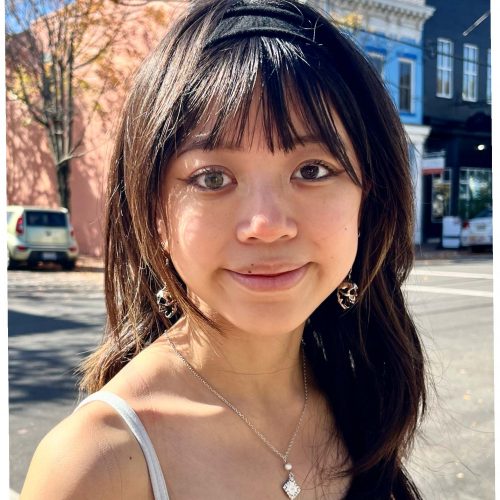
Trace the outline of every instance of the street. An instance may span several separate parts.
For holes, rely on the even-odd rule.
[[[103,299],[102,273],[63,272],[49,270],[45,271],[8,271],[9,331],[8,351],[9,355],[9,373],[10,481],[12,490],[20,491],[33,453],[39,441],[54,425],[72,411],[78,394],[75,388],[76,378],[73,371],[81,359],[98,344],[105,319]]]
[[[452,260],[418,261],[405,289],[417,326],[422,334],[432,368],[434,389],[429,388],[429,413],[408,467],[426,499],[472,499],[489,500],[494,498],[493,341],[492,258],[483,255]],[[99,342],[105,319],[102,272],[64,272],[48,270],[44,271],[9,271],[9,337],[10,437],[10,487],[19,493],[32,455],[43,434],[74,409],[77,398],[75,367]]]
[[[417,326],[423,335],[434,378],[435,390],[429,389],[429,415],[423,430],[423,436],[416,444],[416,451],[412,458],[409,468],[424,493],[424,498],[437,499],[489,500],[495,498],[494,487],[493,326],[492,261],[479,259],[459,262],[440,263],[436,261],[426,266],[417,265],[407,285],[409,301],[415,316]]]

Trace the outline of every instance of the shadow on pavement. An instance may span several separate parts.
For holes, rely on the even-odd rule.
[[[17,347],[9,349],[9,404],[11,412],[16,410],[26,404],[32,405],[36,402],[73,401],[75,397],[77,378],[74,372],[75,366],[74,361],[64,357],[55,349],[49,349],[44,345],[36,349],[35,344],[25,349]],[[66,350],[66,346],[60,350]]]
[[[27,404],[32,405],[36,402],[47,403],[58,401],[73,402],[77,393],[75,369],[84,357],[96,347],[91,340],[95,334],[95,326],[88,323],[9,310],[9,344],[8,348],[9,362],[9,399],[11,413]]]
[[[11,413],[22,409],[27,405],[32,406],[38,402],[45,404],[57,402],[73,403],[78,392],[77,387],[78,378],[74,370],[79,364],[94,348],[85,337],[83,329],[71,331],[65,339],[55,339],[45,338],[40,341],[41,337],[36,337],[31,343],[25,342],[21,345],[9,345],[9,404]]]
[[[89,326],[88,323],[84,323],[65,319],[43,316],[11,310],[8,310],[8,333],[9,337],[17,336],[27,334],[37,334],[51,332],[61,330],[68,330],[81,328]]]

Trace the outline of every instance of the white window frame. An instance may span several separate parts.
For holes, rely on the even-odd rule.
[[[398,88],[399,92],[398,99],[398,107],[400,112],[412,114],[414,113],[415,87],[415,60],[410,58],[400,57],[398,59]],[[400,87],[401,79],[401,74],[400,70],[402,62],[410,65],[410,109],[401,109],[401,85]]]
[[[380,74],[381,77],[384,77],[385,69],[385,61],[386,59],[384,54],[380,52],[374,51],[370,51],[369,50],[368,55],[373,61],[373,59],[377,59],[381,61],[382,63]]]
[[[437,38],[437,57],[436,86],[436,96],[444,98],[452,98],[453,94],[453,62],[454,46],[452,41],[444,38]],[[449,91],[448,93],[444,91],[445,85],[443,85],[441,89],[439,88],[440,76],[441,74],[441,82],[445,81],[444,75],[447,75],[449,83]],[[448,46],[448,52],[440,51],[440,44]]]
[[[478,72],[479,50],[476,45],[468,44],[464,44],[463,49],[463,69],[462,92],[462,97],[463,101],[473,102],[477,102],[478,98]],[[470,89],[469,82],[472,78],[472,96],[469,92]],[[473,54],[473,59],[469,56]]]
[[[486,99],[488,104],[491,104],[492,100],[491,99],[491,50],[492,49],[488,48],[487,55],[487,80]]]

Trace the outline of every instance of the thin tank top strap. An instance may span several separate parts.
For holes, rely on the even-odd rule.
[[[113,393],[105,391],[99,391],[92,394],[80,402],[74,411],[87,404],[94,401],[100,401],[109,404],[122,418],[126,423],[142,449],[147,465],[154,496],[155,500],[169,500],[169,497],[165,481],[158,458],[147,432],[135,411],[121,398]]]

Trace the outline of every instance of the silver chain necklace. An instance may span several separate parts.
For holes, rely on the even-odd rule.
[[[288,478],[285,482],[282,487],[287,496],[292,500],[298,497],[301,489],[296,481],[293,473],[291,472],[292,466],[288,461],[288,457],[293,446],[304,416],[306,410],[308,397],[307,375],[304,351],[302,351],[303,365],[304,397],[304,403],[302,411],[296,427],[287,447],[285,453],[282,453],[273,445],[269,441],[248,419],[245,415],[208,383],[192,366],[177,349],[175,345],[165,331],[165,336],[170,345],[175,353],[182,361],[192,374],[201,382],[220,400],[238,415],[243,421],[264,443],[270,449],[283,460],[285,469],[288,473]]]

